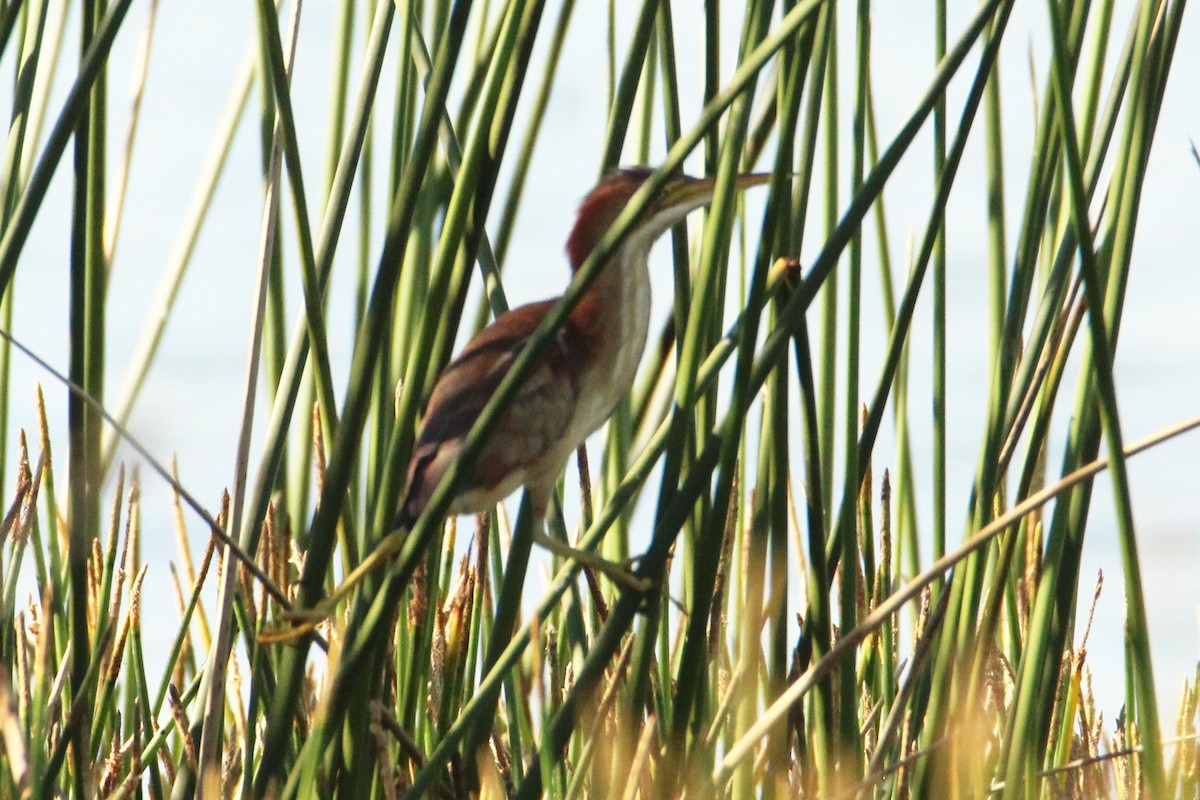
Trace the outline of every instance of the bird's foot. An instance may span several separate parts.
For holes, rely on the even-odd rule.
[[[332,617],[336,604],[329,602],[330,598],[313,607],[306,609],[293,609],[283,612],[280,618],[280,623],[266,628],[258,637],[260,644],[277,644],[291,642],[313,632],[323,623]]]
[[[590,551],[581,550],[551,538],[539,532],[535,532],[533,538],[535,543],[558,556],[575,561],[579,565],[602,573],[616,584],[639,593],[645,593],[650,589],[651,583],[648,579],[635,575],[631,568],[633,560],[618,562],[609,561]]]
[[[264,631],[259,637],[259,641],[265,643],[289,642],[314,631],[320,624],[334,616],[339,606],[350,598],[352,592],[368,574],[386,564],[398,552],[407,532],[406,528],[390,532],[330,594],[311,608],[297,608],[289,609],[281,615],[282,625]]]

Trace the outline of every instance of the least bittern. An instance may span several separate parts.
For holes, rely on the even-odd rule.
[[[540,529],[554,487],[572,452],[607,420],[632,383],[646,343],[650,310],[649,251],[659,236],[712,199],[716,180],[671,176],[567,317],[552,346],[524,383],[510,407],[502,414],[451,504],[450,514],[486,512],[522,485],[527,489],[534,518],[533,540],[549,550],[605,572],[616,581],[639,589],[645,586],[622,567],[548,538]],[[430,500],[440,480],[455,461],[475,421],[542,320],[560,297],[509,310],[476,335],[436,381],[410,460],[405,491],[393,533],[368,556],[318,608],[289,614],[294,625],[289,631],[264,634],[262,641],[285,640],[312,628],[369,572],[393,555]],[[566,248],[572,271],[577,271],[653,171],[644,167],[615,171],[592,190],[582,202]],[[734,188],[741,189],[768,182],[769,174],[748,174],[734,177]]]
[[[712,199],[716,180],[679,176],[671,177],[568,316],[555,341],[521,387],[510,407],[499,419],[451,505],[451,514],[486,512],[521,486],[528,491],[534,519],[534,542],[628,582],[629,574],[611,564],[548,538],[540,529],[553,490],[572,452],[607,420],[632,384],[647,340],[651,294],[647,255],[659,236]],[[509,310],[476,335],[436,381],[411,457],[398,525],[409,529],[423,511],[443,475],[454,462],[472,426],[529,339],[559,297]],[[615,171],[584,198],[565,247],[572,270],[576,272],[651,173],[647,168]],[[769,174],[735,176],[736,189],[766,183]]]

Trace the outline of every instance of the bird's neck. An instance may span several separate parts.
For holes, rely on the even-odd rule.
[[[614,403],[629,390],[645,347],[648,330],[651,291],[647,265],[648,247],[632,238],[605,267],[571,313],[572,326],[587,344],[583,354],[587,368],[603,375],[615,394]]]

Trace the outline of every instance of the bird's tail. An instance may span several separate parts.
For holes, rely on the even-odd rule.
[[[393,522],[393,530],[401,529],[411,531],[424,510],[429,500],[429,493],[431,488],[426,485],[425,467],[430,457],[426,457],[413,460],[409,470],[405,487],[399,509]]]
[[[416,523],[419,513],[414,514],[412,510],[412,504],[407,496],[402,503],[399,510],[393,520],[392,526],[392,530],[400,530],[411,531]]]
[[[413,529],[424,508],[425,503],[420,495],[420,481],[410,479],[406,487],[397,513],[393,521],[392,529],[409,531]]]

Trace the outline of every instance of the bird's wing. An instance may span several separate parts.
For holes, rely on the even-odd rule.
[[[477,335],[437,379],[412,455],[400,521],[411,524],[420,514],[446,470],[451,466],[469,431],[537,327],[555,301],[551,300],[520,307],[504,314]],[[577,386],[575,367],[568,356],[564,337],[560,337],[524,382],[509,409],[499,419],[465,481],[460,486],[458,511],[480,512],[516,488],[527,471],[535,468],[565,433],[576,401]]]

